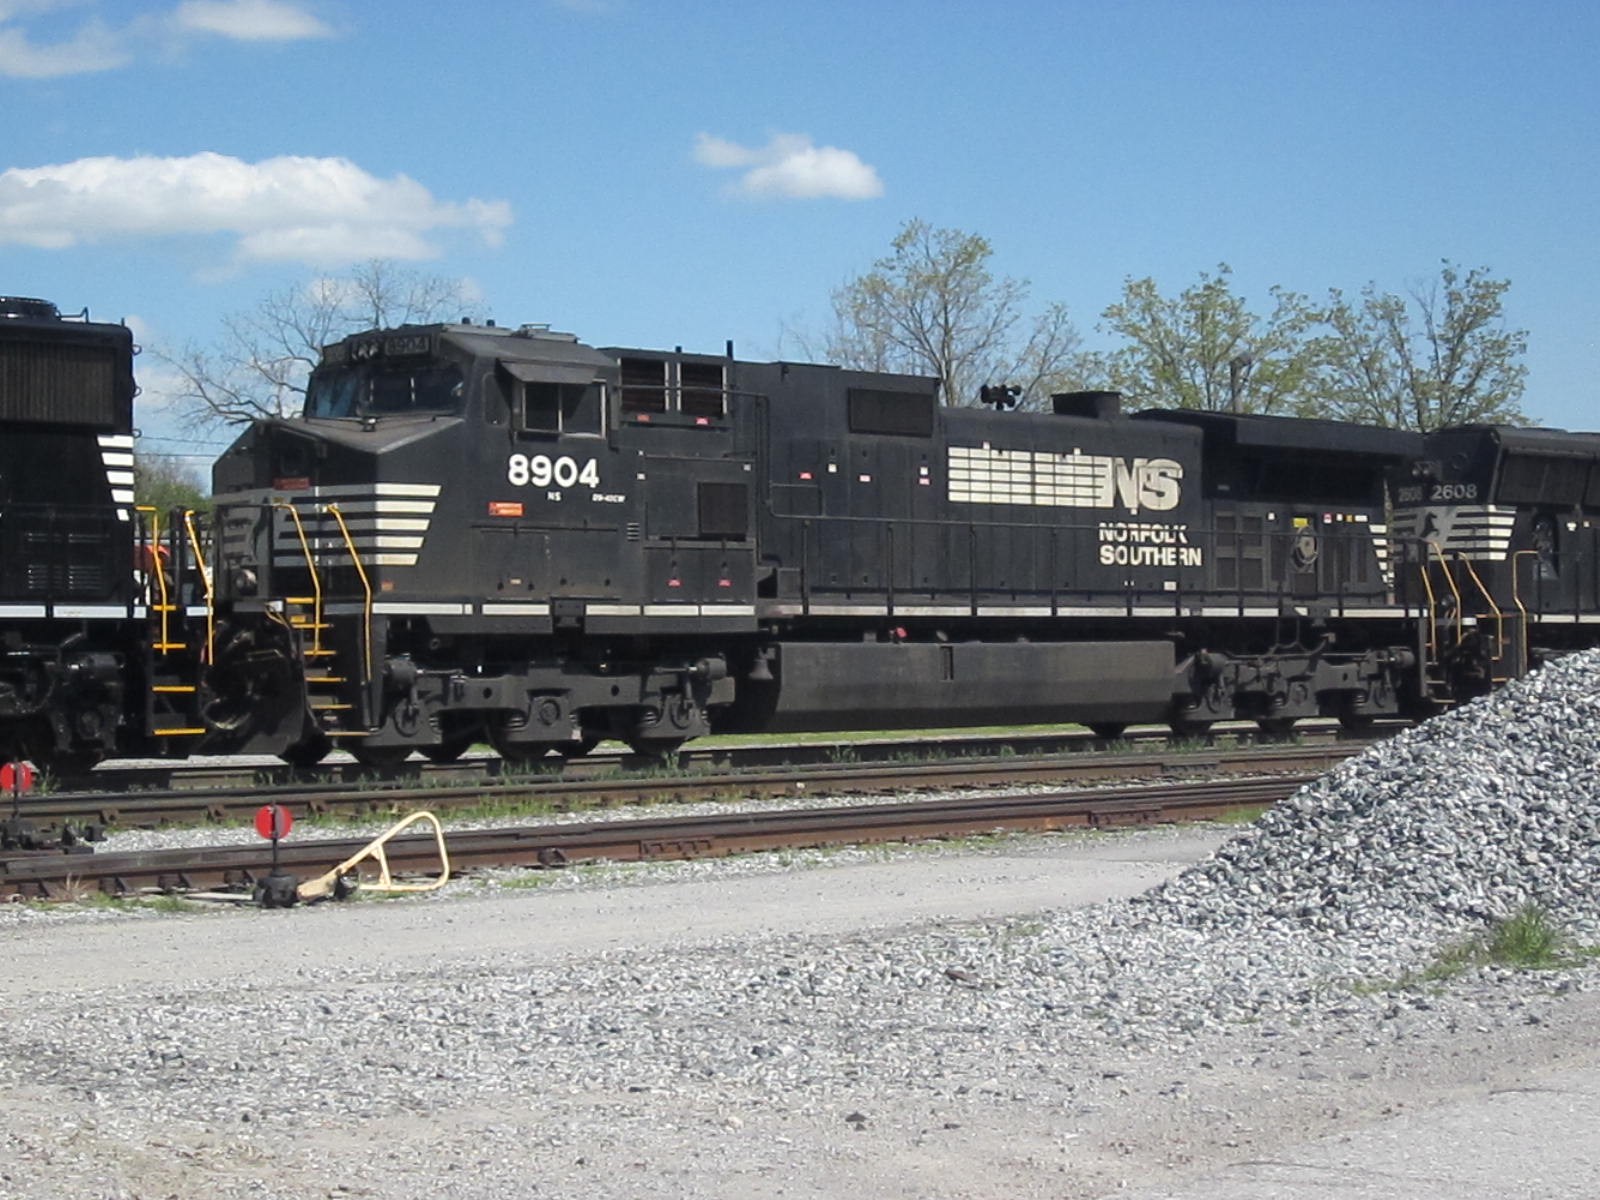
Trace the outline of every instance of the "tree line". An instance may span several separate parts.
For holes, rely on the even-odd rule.
[[[1027,408],[1046,408],[1054,392],[1103,389],[1123,392],[1132,408],[1180,408],[1325,418],[1421,431],[1474,422],[1520,423],[1527,333],[1507,326],[1503,310],[1509,281],[1444,261],[1435,277],[1397,294],[1369,284],[1351,297],[1334,288],[1319,300],[1275,286],[1260,311],[1237,292],[1226,263],[1173,294],[1148,277],[1124,279],[1120,297],[1100,313],[1098,328],[1116,348],[1092,351],[1063,303],[1030,310],[1028,281],[995,275],[990,241],[980,235],[912,219],[901,227],[887,254],[831,293],[831,316],[822,330],[788,331],[807,357],[856,368],[936,376],[947,404],[977,404],[983,387],[1005,387]],[[196,425],[233,424],[299,412],[320,348],[362,329],[481,316],[459,282],[374,260],[347,274],[268,294],[253,310],[225,317],[216,343],[160,355],[179,380],[178,397]]]
[[[822,333],[796,335],[807,353],[844,366],[935,375],[949,404],[977,404],[983,386],[1010,385],[1023,407],[1044,408],[1053,392],[1104,389],[1123,392],[1134,407],[1178,408],[1323,418],[1420,431],[1477,422],[1519,423],[1527,333],[1506,326],[1503,303],[1510,282],[1445,260],[1436,277],[1396,295],[1369,283],[1354,297],[1332,288],[1321,301],[1275,286],[1264,311],[1256,311],[1235,289],[1226,263],[1177,293],[1165,293],[1153,278],[1127,278],[1119,299],[1100,313],[1101,329],[1119,343],[1114,350],[1087,350],[1064,305],[1051,303],[1031,318],[1027,314],[1028,282],[993,274],[991,244],[981,236],[912,219],[901,228],[888,254],[832,293],[832,321]]]

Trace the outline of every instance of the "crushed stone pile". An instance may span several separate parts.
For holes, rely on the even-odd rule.
[[[1207,860],[1131,904],[1150,918],[1196,929],[1292,926],[1306,932],[1344,934],[1391,932],[1397,922],[1455,927],[1502,918],[1531,902],[1570,923],[1588,928],[1600,917],[1600,650],[1569,655],[1530,675],[1353,757],[1277,806]]]

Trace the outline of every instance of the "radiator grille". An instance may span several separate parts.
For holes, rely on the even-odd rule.
[[[117,597],[131,578],[132,558],[129,525],[116,520],[114,511],[73,512],[44,507],[13,506],[0,517],[0,598],[14,600],[95,600]]]
[[[851,387],[848,392],[848,419],[851,432],[924,437],[931,437],[934,421],[934,397],[930,394]]]
[[[127,425],[129,399],[118,378],[118,352],[113,346],[9,339],[0,346],[0,420],[18,422],[51,422],[117,428]]]

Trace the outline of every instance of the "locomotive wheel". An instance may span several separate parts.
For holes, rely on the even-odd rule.
[[[332,741],[320,731],[315,731],[282,751],[278,756],[285,763],[298,769],[308,769],[320,763],[332,750]]]
[[[434,745],[421,747],[420,751],[427,760],[436,764],[446,764],[455,762],[469,749],[476,739],[473,733],[454,737]]]
[[[1109,741],[1119,738],[1125,731],[1128,725],[1124,722],[1100,722],[1098,723],[1091,723],[1087,726],[1096,738]]]
[[[548,743],[518,743],[495,748],[507,766],[516,769],[526,769],[534,767],[546,758],[552,748]]]
[[[673,758],[681,748],[687,739],[630,739],[627,743],[631,752],[636,756],[658,762],[666,761]]]
[[[527,733],[527,726],[512,719],[508,721],[490,719],[487,728],[487,740],[492,747],[511,768],[531,768],[562,744],[554,741],[524,740],[515,737],[515,733]]]
[[[1337,716],[1341,727],[1348,732],[1361,733],[1370,730],[1375,721],[1375,715],[1363,704],[1358,708],[1356,697],[1346,696],[1339,707]]]
[[[546,757],[552,748],[552,744],[543,742],[512,741],[505,737],[502,731],[491,725],[488,731],[488,742],[508,766],[515,768],[530,768]]]
[[[1262,734],[1273,737],[1282,737],[1287,735],[1292,731],[1297,719],[1293,717],[1258,718],[1257,724]]]
[[[97,752],[85,751],[72,752],[68,751],[55,753],[45,757],[41,764],[50,775],[56,779],[79,779],[88,774],[105,756]]]
[[[409,757],[411,748],[406,746],[351,746],[351,753],[358,763],[376,770],[387,771],[395,769]]]
[[[557,753],[564,758],[574,758],[586,756],[594,750],[602,739],[599,735],[586,734],[577,739],[559,744],[555,747]]]
[[[1169,720],[1169,728],[1174,735],[1181,738],[1201,739],[1207,737],[1214,721],[1179,717]]]

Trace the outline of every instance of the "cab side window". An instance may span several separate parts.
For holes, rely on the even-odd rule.
[[[603,408],[601,383],[578,385],[542,381],[533,381],[522,384],[522,418],[518,426],[520,431],[537,434],[600,434]]]
[[[586,378],[584,372],[557,365],[501,361],[498,369],[500,389],[508,407],[512,430],[519,436],[548,437],[568,435],[602,435],[605,429],[605,386],[601,381]]]

